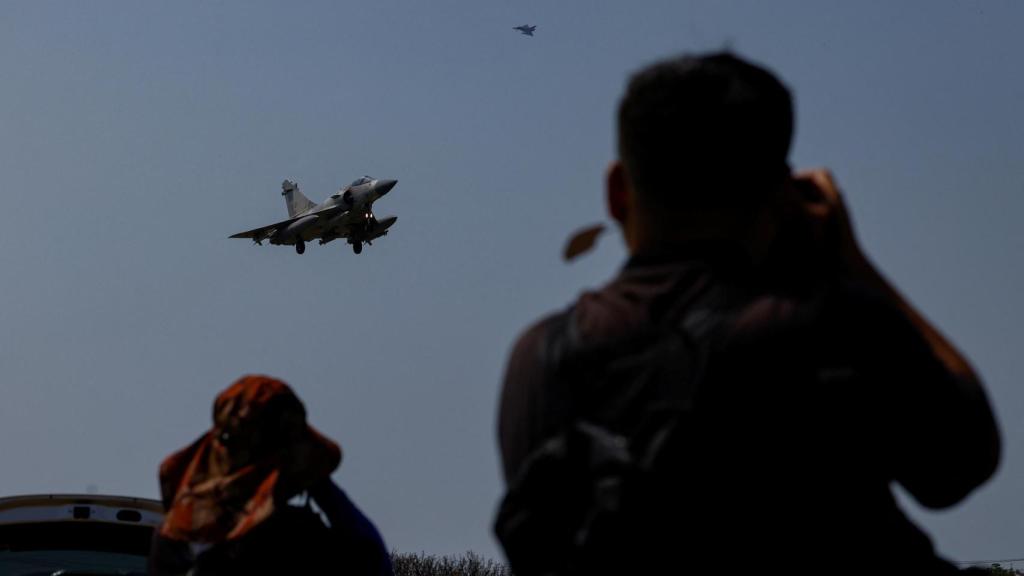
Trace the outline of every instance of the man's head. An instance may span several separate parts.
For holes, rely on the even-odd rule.
[[[609,207],[613,217],[622,224],[631,250],[647,248],[665,235],[732,236],[744,222],[754,223],[757,214],[772,202],[789,173],[787,161],[793,130],[793,109],[789,91],[770,72],[725,52],[698,56],[684,56],[658,62],[633,75],[618,110],[618,161],[611,166],[608,179]]]
[[[327,478],[339,466],[342,455],[340,446],[307,425],[305,407],[289,386],[282,381],[264,375],[246,375],[218,395],[214,403],[212,428],[189,446],[169,456],[161,465],[159,474],[163,501],[167,510],[161,532],[164,537],[187,541],[217,542],[239,538],[271,516],[276,508],[293,496]]]

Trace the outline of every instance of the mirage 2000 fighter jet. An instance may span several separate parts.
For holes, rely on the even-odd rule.
[[[396,215],[377,219],[372,212],[373,203],[386,194],[396,185],[397,180],[384,180],[365,176],[344,187],[320,204],[315,204],[302,194],[295,182],[285,180],[282,184],[282,192],[287,204],[289,219],[270,225],[232,235],[230,238],[249,238],[261,246],[264,239],[275,245],[294,245],[298,254],[304,254],[306,242],[315,239],[322,245],[339,238],[346,238],[356,254],[360,254],[364,243],[371,244],[373,240],[387,234],[388,230],[397,220]]]
[[[523,25],[521,26],[514,27],[514,30],[518,30],[520,32],[524,35],[529,36],[533,36],[535,31],[537,27],[536,25],[531,26],[529,25]]]

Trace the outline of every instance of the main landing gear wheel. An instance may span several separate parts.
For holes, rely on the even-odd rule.
[[[303,254],[305,250],[305,245],[304,241],[300,240],[296,243],[295,247],[297,254]]]
[[[355,242],[357,243],[353,243],[352,248],[353,246],[353,252],[358,255],[362,252],[363,247],[361,242]]]

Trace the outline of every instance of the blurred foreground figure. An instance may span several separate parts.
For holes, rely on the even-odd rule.
[[[286,574],[349,574],[391,576],[390,558],[376,529],[329,477],[342,461],[339,446],[307,425],[304,405],[284,382],[263,376],[245,376],[221,393],[214,403],[214,427],[188,447],[166,459],[160,467],[160,483],[167,517],[155,536],[150,572],[157,575]],[[311,499],[327,521],[313,510]]]
[[[887,283],[861,251],[835,183],[827,171],[793,173],[787,164],[794,118],[789,92],[770,72],[726,53],[666,60],[634,75],[618,110],[619,156],[607,173],[607,205],[623,234],[631,256],[616,278],[600,290],[584,293],[570,308],[541,320],[522,335],[512,351],[502,392],[498,433],[508,489],[494,527],[517,576],[548,574],[705,574],[756,568],[788,574],[948,574],[958,570],[935,555],[930,540],[898,508],[891,489],[896,482],[927,508],[954,506],[995,472],[1001,448],[997,428],[982,386],[964,358]]]

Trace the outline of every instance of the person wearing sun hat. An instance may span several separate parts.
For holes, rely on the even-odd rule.
[[[150,563],[150,574],[232,574],[330,572],[332,567],[354,574],[389,575],[393,573],[384,543],[377,530],[329,477],[342,460],[342,448],[307,424],[304,404],[283,381],[260,375],[245,375],[217,396],[213,409],[213,427],[188,446],[164,459],[159,472],[161,495],[167,515],[155,534]],[[311,499],[326,519],[314,512]]]

